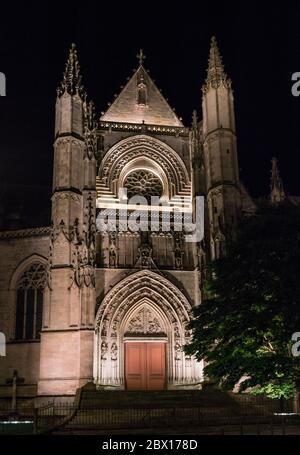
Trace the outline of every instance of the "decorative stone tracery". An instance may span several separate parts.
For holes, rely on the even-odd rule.
[[[132,172],[127,176],[124,182],[124,186],[127,190],[127,197],[130,198],[136,195],[145,197],[150,200],[150,196],[156,196],[161,197],[163,189],[161,180],[153,173],[147,170],[140,169]]]
[[[139,334],[145,335],[148,334],[163,334],[163,330],[162,325],[159,319],[147,305],[145,305],[140,309],[138,310],[130,320],[125,331],[125,335],[132,334],[130,335]]]

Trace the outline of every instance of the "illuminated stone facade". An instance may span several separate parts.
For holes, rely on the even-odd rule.
[[[127,342],[161,342],[166,344],[166,388],[198,387],[203,380],[202,364],[184,353],[183,348],[192,335],[187,327],[192,307],[201,303],[201,287],[207,259],[216,257],[225,252],[226,238],[244,210],[253,211],[254,205],[239,181],[233,98],[231,83],[225,73],[214,38],[211,45],[207,79],[203,86],[202,108],[203,120],[198,120],[194,112],[192,127],[186,128],[165,100],[145,69],[142,54],[139,67],[120,94],[100,119],[96,120],[92,103],[87,103],[81,79],[76,50],[72,45],[63,80],[57,92],[52,207],[52,227],[0,233],[0,254],[5,258],[0,267],[1,328],[8,341],[6,357],[0,360],[0,392],[3,397],[9,393],[6,383],[14,368],[26,380],[20,388],[24,396],[55,396],[74,395],[77,388],[90,381],[104,387],[126,388],[126,369],[125,346]],[[143,233],[119,228],[124,207],[134,209],[128,203],[128,197],[141,194],[148,203],[150,195],[159,198],[158,230]],[[205,197],[205,238],[200,242],[186,242],[185,232],[176,232],[173,224],[185,213],[193,218],[195,197],[201,195]],[[30,340],[25,334],[37,333],[39,293],[28,285],[24,294],[19,293],[26,269],[39,264],[44,267],[43,304],[43,318],[41,334]],[[116,211],[117,230],[112,232],[96,232],[96,217],[100,210]],[[162,219],[167,214],[171,214],[171,227],[167,230],[162,229]],[[149,219],[146,203],[142,208],[144,218]]]

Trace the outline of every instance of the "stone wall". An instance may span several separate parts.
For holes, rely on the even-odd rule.
[[[39,373],[40,351],[40,343],[38,340],[28,342],[15,340],[16,293],[18,279],[22,274],[32,263],[36,262],[47,263],[47,259],[49,252],[49,227],[16,231],[8,231],[0,233],[0,329],[5,335],[7,344],[5,357],[0,357],[0,396],[6,396],[11,394],[10,387],[6,386],[6,379],[12,377],[13,370],[17,369],[19,377],[25,378],[24,385],[19,387],[19,394],[23,396],[31,396],[36,394],[36,386]]]

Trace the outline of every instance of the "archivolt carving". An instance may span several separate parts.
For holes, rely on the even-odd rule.
[[[176,314],[180,321],[189,322],[189,313],[191,309],[190,304],[183,294],[168,280],[162,276],[149,270],[142,270],[129,276],[120,282],[107,294],[102,303],[97,314],[95,326],[98,331],[101,324],[101,320],[104,318],[111,320],[112,313],[118,308],[120,313],[123,311],[123,305],[130,304],[137,298],[142,299],[143,294],[155,302],[158,298],[159,305],[165,309],[169,314],[171,308],[171,313]],[[130,302],[127,301],[130,296]],[[171,317],[171,320],[175,319]]]
[[[99,170],[99,177],[109,190],[114,191],[113,182],[118,180],[122,170],[130,161],[139,157],[149,158],[162,168],[168,178],[170,190],[174,185],[174,194],[170,194],[171,197],[179,192],[191,183],[185,164],[180,157],[171,147],[156,139],[144,135],[140,135],[133,138],[126,139],[118,143],[110,149],[104,157]]]

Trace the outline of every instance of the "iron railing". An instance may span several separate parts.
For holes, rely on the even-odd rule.
[[[230,403],[223,403],[207,402],[203,399],[203,404],[186,402],[181,405],[174,405],[164,406],[157,403],[127,405],[122,407],[122,403],[95,403],[79,399],[72,403],[51,401],[37,408],[28,407],[18,412],[18,419],[23,420],[34,420],[34,433],[44,433],[62,430],[69,433],[83,432],[98,433],[112,429],[117,430],[152,429],[156,431],[175,428],[179,432],[192,430],[198,433],[208,434],[212,433],[223,434],[300,434],[300,415],[293,413],[293,404],[292,400],[281,401],[247,395],[240,395],[232,394]],[[10,404],[2,402],[0,406],[0,421],[4,422],[15,417],[12,413]],[[2,431],[6,430],[4,425]]]
[[[35,415],[35,426],[36,432],[60,431],[60,429],[74,433],[82,431],[93,432],[99,432],[110,429],[143,429],[176,428],[184,430],[190,428],[206,431],[214,429],[222,433],[233,431],[237,434],[249,434],[249,430],[257,434],[286,434],[286,428],[290,428],[294,425],[300,434],[300,420],[292,412],[292,401],[286,399],[284,413],[282,413],[282,403],[277,400],[271,400],[261,397],[239,397],[235,406],[205,406],[189,406],[189,405],[173,407],[140,407],[136,406],[126,407],[104,408],[83,405],[78,407],[72,404],[60,403],[49,403],[37,409]]]

